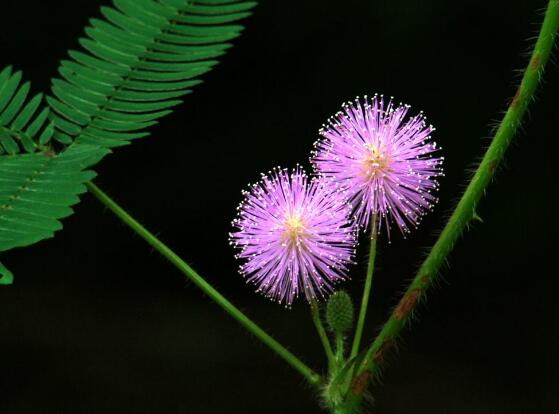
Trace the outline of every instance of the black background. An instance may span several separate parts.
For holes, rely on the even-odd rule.
[[[177,111],[151,130],[152,136],[117,151],[97,166],[97,183],[165,241],[222,292],[314,368],[324,371],[322,352],[304,302],[286,310],[254,293],[236,273],[237,264],[226,238],[242,188],[275,165],[292,167],[298,162],[308,167],[308,154],[321,124],[346,100],[358,94],[384,93],[424,111],[437,129],[434,137],[444,150],[446,175],[441,181],[440,204],[411,237],[380,244],[374,294],[366,335],[368,340],[387,315],[446,219],[490,136],[491,130],[513,93],[540,21],[546,1],[412,1],[366,0],[284,2],[263,0],[233,49]],[[64,221],[65,229],[52,240],[2,254],[1,261],[16,273],[14,286],[0,288],[0,413],[250,413],[321,412],[314,397],[300,376],[248,334],[90,196],[85,194],[74,215]],[[557,139],[558,68],[551,64],[523,131],[509,151],[506,163],[478,210],[485,224],[477,224],[458,243],[441,280],[385,369],[382,383],[372,388],[377,413],[559,413],[557,273],[555,269],[557,162],[550,145]],[[74,48],[88,17],[99,15],[100,0],[3,0],[0,5],[0,66],[14,64],[37,89],[46,90],[66,49]],[[353,280],[345,285],[357,299],[365,268],[365,243],[360,244],[360,262],[352,271]]]

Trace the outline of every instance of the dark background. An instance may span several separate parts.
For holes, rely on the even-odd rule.
[[[393,244],[380,243],[373,301],[366,335],[369,340],[411,277],[461,193],[472,166],[487,145],[491,129],[512,95],[540,22],[546,1],[361,0],[284,2],[262,1],[235,47],[175,113],[162,120],[150,137],[118,150],[99,165],[97,183],[165,241],[224,294],[313,367],[324,371],[322,351],[304,303],[299,302],[289,311],[261,297],[239,277],[227,236],[241,190],[274,165],[293,167],[298,161],[308,167],[308,155],[320,125],[347,99],[376,92],[392,95],[425,112],[437,129],[435,137],[444,150],[446,176],[441,180],[440,205],[406,241],[394,236]],[[84,195],[75,215],[64,221],[65,230],[51,240],[3,254],[1,259],[16,275],[14,286],[0,288],[0,413],[249,413],[322,412],[301,377],[233,321],[89,195]],[[509,151],[506,164],[478,210],[485,224],[476,224],[457,245],[442,278],[386,368],[381,383],[373,388],[377,413],[559,413],[557,273],[555,269],[557,160],[549,145],[557,139],[559,68],[551,64],[523,131]],[[66,49],[74,48],[88,17],[97,16],[101,0],[2,0],[0,7],[0,66],[14,64],[38,90],[46,90]],[[345,285],[357,299],[365,269],[365,243],[360,244],[360,263],[352,270],[353,280]]]

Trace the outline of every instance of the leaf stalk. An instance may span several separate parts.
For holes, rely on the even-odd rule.
[[[306,379],[311,385],[318,386],[321,382],[321,377],[281,344],[267,333],[223,296],[173,251],[129,214],[95,184],[90,181],[85,183],[92,196],[93,195],[124,223],[164,257],[228,314],[266,345]]]

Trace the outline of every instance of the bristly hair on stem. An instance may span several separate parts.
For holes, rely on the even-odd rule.
[[[546,63],[550,56],[559,26],[559,0],[550,0],[545,15],[536,43],[518,89],[513,97],[494,137],[481,162],[453,213],[412,282],[367,352],[366,356],[356,372],[344,405],[346,412],[352,413],[357,410],[367,386],[378,370],[379,366],[386,354],[397,339],[413,312],[437,276],[440,268],[453,248],[457,240],[470,222],[478,219],[476,207],[493,177],[508,147],[518,128],[540,80]]]

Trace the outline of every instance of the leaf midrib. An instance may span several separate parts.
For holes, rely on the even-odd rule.
[[[29,190],[30,186],[33,182],[35,177],[41,174],[48,169],[48,166],[55,157],[56,156],[50,156],[43,152],[44,153],[38,153],[26,155],[19,155],[22,156],[35,156],[40,154],[46,156],[45,162],[37,169],[31,174],[26,177],[25,181],[29,183],[21,186],[11,195],[8,198],[8,202],[0,206],[0,219],[4,219],[8,220],[10,218],[6,214],[6,212],[11,210],[13,204],[19,197],[19,195],[24,193]]]

